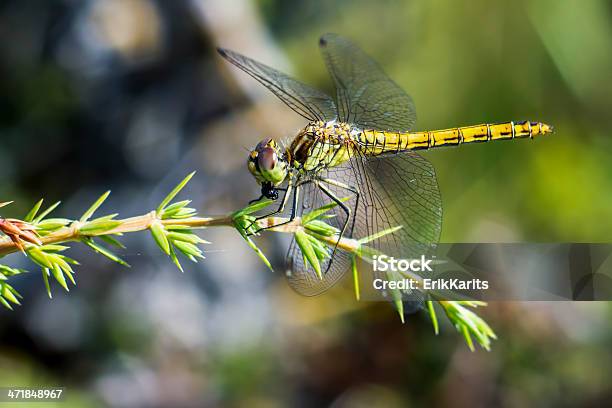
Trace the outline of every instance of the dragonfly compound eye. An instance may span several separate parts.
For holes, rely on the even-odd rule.
[[[258,161],[259,167],[262,171],[266,172],[273,171],[276,166],[278,159],[276,152],[271,147],[266,147],[259,152],[258,157]]]
[[[275,186],[283,182],[287,174],[287,168],[286,161],[278,154],[277,150],[272,147],[265,147],[258,152],[256,166],[259,172],[259,177],[265,181],[271,182]]]

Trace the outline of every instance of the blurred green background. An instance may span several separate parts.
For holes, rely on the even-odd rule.
[[[605,1],[423,1],[139,0],[24,0],[0,2],[0,201],[15,200],[2,216],[22,216],[38,198],[64,201],[57,215],[74,217],[107,188],[114,190],[105,210],[127,216],[148,212],[188,171],[199,170],[186,192],[203,214],[219,214],[240,208],[259,193],[245,166],[246,150],[263,137],[291,138],[304,122],[254,81],[225,63],[213,52],[216,45],[234,49],[331,92],[331,85],[316,46],[320,34],[337,31],[363,46],[416,101],[419,130],[524,119],[554,124],[556,133],[533,141],[481,144],[424,153],[436,166],[444,204],[444,242],[612,242],[612,80],[612,3]],[[414,315],[402,326],[390,305],[356,303],[347,283],[318,298],[304,299],[289,290],[281,273],[287,242],[273,235],[259,240],[279,272],[270,274],[233,230],[206,230],[202,235],[213,243],[205,261],[179,274],[145,234],[127,237],[125,257],[133,267],[126,271],[87,251],[71,250],[80,261],[76,287],[69,295],[54,289],[54,300],[47,299],[41,277],[33,272],[14,282],[25,303],[14,312],[0,311],[0,385],[63,385],[68,399],[57,406],[167,407],[234,406],[603,406],[612,399],[612,307],[607,303],[496,303],[481,312],[500,336],[492,351],[471,353],[451,326],[445,326],[436,338],[425,315]],[[21,268],[29,265],[19,254],[3,260]]]

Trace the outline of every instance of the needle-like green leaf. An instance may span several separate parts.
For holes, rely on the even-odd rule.
[[[119,241],[115,238],[110,235],[100,235],[99,238],[109,244],[117,247],[121,249],[125,249],[126,248],[124,244]]]
[[[108,249],[100,245],[91,238],[84,238],[83,242],[97,252],[111,260],[120,264],[127,267],[131,266],[125,261]]]
[[[389,228],[366,237],[359,240],[359,243],[363,244],[364,243],[368,243],[375,240],[380,238],[386,235],[391,234],[404,227],[400,226]]]
[[[475,351],[474,345],[469,331],[466,325],[460,325],[459,329],[462,334],[464,337],[467,344],[469,348],[472,352]]]
[[[304,231],[298,231],[294,234],[296,242],[300,248],[301,252],[315,271],[319,279],[323,280],[319,259],[308,236]]]
[[[20,301],[19,300],[15,294],[17,293],[12,287],[7,284],[3,284],[0,296],[15,304],[20,305]]]
[[[316,219],[311,221],[304,225],[304,228],[307,230],[323,236],[332,236],[339,233],[339,229],[328,224],[320,220]]]
[[[59,284],[67,291],[69,291],[69,289],[62,271],[58,264],[53,264],[53,267],[51,268],[51,272],[54,277]]]
[[[0,279],[16,275],[27,272],[27,270],[18,268],[14,268],[4,265],[0,265]]]
[[[53,265],[48,258],[44,252],[40,250],[37,246],[29,246],[26,250],[26,252],[31,259],[40,266],[45,268],[49,268],[49,269],[53,268]]]
[[[322,261],[331,256],[331,250],[328,250],[328,247],[323,243],[313,236],[309,235],[307,235],[308,239],[310,242],[314,250],[319,261]]]
[[[150,225],[150,230],[154,239],[158,245],[166,255],[170,255],[170,245],[168,240],[166,236],[166,232],[163,226],[160,222],[156,221]]]
[[[88,210],[84,213],[80,219],[80,222],[83,223],[89,220],[90,218],[94,213],[104,202],[107,199],[111,192],[112,191],[108,190],[97,199]]]
[[[195,228],[190,226],[184,225],[165,225],[165,229],[168,231],[180,231],[184,232],[184,231],[193,229]]]
[[[67,225],[71,223],[71,220],[62,218],[49,218],[36,223],[37,231],[42,234],[42,232],[49,232],[54,231]]]
[[[238,231],[249,246],[272,272],[274,272],[274,269],[273,269],[271,264],[264,254],[245,232],[243,229],[238,229]]]
[[[47,253],[55,253],[64,251],[68,249],[69,249],[69,247],[64,245],[54,244],[45,244],[47,245],[40,246],[39,249]]]
[[[178,259],[174,250],[171,246],[170,249],[170,253],[169,255],[173,262],[177,267],[180,271],[182,273],[184,273],[183,267]]]
[[[32,222],[34,218],[38,212],[43,202],[43,199],[40,199],[27,214],[24,219],[24,221],[28,222]]]
[[[111,231],[121,225],[121,221],[117,220],[102,219],[102,218],[87,223],[81,226],[79,229],[80,234],[85,235],[91,235],[102,234]]]
[[[351,257],[352,273],[353,274],[354,288],[356,300],[359,301],[360,299],[360,291],[359,276],[358,272],[357,265],[356,255],[353,254]]]
[[[469,348],[472,350],[474,349],[472,335],[476,338],[477,342],[486,350],[490,350],[491,340],[497,338],[495,334],[484,320],[466,307],[477,307],[483,305],[483,302],[475,301],[444,301],[439,303],[443,308],[449,319],[457,329],[464,337]]]
[[[204,257],[200,249],[195,245],[191,243],[182,241],[174,241],[173,244],[178,250],[187,256],[189,256],[204,259]],[[195,259],[191,259],[195,262],[198,261]]]
[[[163,213],[167,216],[171,216],[171,213],[180,209],[186,206],[191,203],[191,200],[185,200],[177,202],[176,202],[169,205],[163,209]]]
[[[434,307],[433,302],[430,300],[427,301],[427,305],[428,311],[434,328],[434,332],[437,336],[439,333],[439,327],[436,313]]]
[[[261,210],[264,208],[275,202],[269,199],[262,199],[250,204],[246,207],[240,210],[233,213],[232,217],[235,218],[254,213]]]
[[[210,244],[210,242],[202,239],[197,235],[192,233],[178,232],[169,232],[167,235],[168,239],[172,241],[179,241],[188,242],[194,244]]]
[[[36,224],[43,220],[43,219],[61,204],[61,201],[56,202],[41,213],[32,220],[32,223]]]
[[[52,295],[49,282],[48,279],[50,272],[48,268],[41,268],[43,279],[47,293],[50,299],[52,299]]]
[[[172,201],[177,194],[181,191],[194,175],[195,171],[186,176],[162,201],[159,205],[157,209],[157,214],[161,214],[163,209]]]
[[[8,309],[12,311],[13,309],[13,308],[4,298],[0,296],[0,303],[6,307]]]
[[[396,288],[397,289],[389,289],[393,302],[395,305],[400,317],[401,322],[405,324],[404,311],[404,307],[402,299],[402,295],[401,290]],[[386,273],[388,280],[393,281],[398,280],[398,278],[391,270]]]
[[[325,205],[311,211],[307,214],[302,217],[302,223],[307,224],[313,220],[317,219],[338,205],[335,201]],[[343,202],[347,201],[351,197],[347,197],[339,200]]]

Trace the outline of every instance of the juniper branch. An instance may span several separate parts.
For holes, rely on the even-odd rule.
[[[196,235],[192,230],[210,227],[230,227],[236,229],[267,266],[272,269],[271,264],[252,239],[252,235],[259,231],[293,234],[308,264],[322,279],[321,264],[330,253],[329,248],[335,248],[352,254],[355,294],[359,300],[359,284],[355,258],[370,259],[377,252],[367,244],[385,235],[394,233],[401,226],[378,232],[372,236],[359,239],[340,237],[338,229],[328,224],[326,213],[336,205],[329,204],[292,220],[280,217],[256,218],[253,214],[269,205],[271,201],[263,200],[231,214],[205,217],[198,216],[195,209],[188,207],[190,200],[172,202],[192,176],[193,172],[183,180],[164,198],[156,209],[138,216],[120,219],[114,214],[93,218],[111,192],[106,192],[77,219],[46,218],[60,203],[54,204],[40,213],[43,201],[37,202],[23,220],[0,218],[0,253],[0,258],[15,252],[20,251],[41,268],[43,279],[48,295],[52,295],[50,281],[50,276],[66,290],[75,283],[73,265],[78,265],[77,261],[63,254],[70,242],[80,242],[100,254],[124,266],[130,266],[109,247],[125,248],[118,239],[124,234],[148,230],[164,254],[170,257],[180,271],[184,271],[177,255],[181,254],[195,262],[205,257],[199,246],[208,242]],[[469,309],[484,306],[485,302],[453,301],[437,298],[433,294],[426,304],[436,335],[439,329],[434,303],[441,307],[451,322],[464,337],[470,349],[474,350],[472,335],[482,347],[488,350],[495,335],[485,321]],[[11,310],[13,305],[19,305],[21,296],[8,282],[10,278],[26,271],[0,264],[0,303]],[[403,322],[404,318],[402,296],[399,291],[392,291],[393,300]],[[408,277],[422,285],[422,278],[411,273]],[[0,208],[10,203],[0,203]]]

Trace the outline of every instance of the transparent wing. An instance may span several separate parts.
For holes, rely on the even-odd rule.
[[[335,84],[337,95],[338,116],[340,120],[349,123],[353,123],[363,128],[387,130],[409,131],[416,122],[416,112],[412,98],[384,73],[380,66],[357,46],[347,39],[334,34],[326,34],[320,38],[320,49],[325,60],[329,72]]]
[[[359,156],[349,162],[355,170],[363,204],[359,206],[355,220],[354,237],[359,238],[371,235],[398,226],[403,228],[367,243],[368,245],[391,257],[398,259],[412,259],[432,255],[439,240],[442,222],[442,207],[440,194],[433,166],[424,158],[413,152],[407,152],[396,155],[372,157]],[[406,298],[410,301],[404,305],[406,313],[420,308],[424,298],[422,292],[413,292]],[[386,278],[385,273],[372,271],[371,279]],[[366,278],[362,278],[366,290],[373,287],[371,282]]]
[[[218,48],[218,52],[222,57],[254,78],[266,87],[294,111],[310,121],[320,120],[325,121],[333,120],[337,118],[337,112],[333,99],[326,94],[298,81],[283,73],[247,57],[230,50]]]
[[[389,256],[406,259],[427,255],[435,249],[441,231],[442,213],[441,201],[434,169],[428,161],[416,153],[409,152],[396,155],[374,158],[358,156],[340,166],[325,170],[320,176],[357,188],[360,192],[359,199],[347,190],[330,184],[325,184],[338,198],[351,197],[345,202],[353,213],[345,236],[359,239],[400,225],[404,228],[373,241],[368,244]],[[299,293],[309,296],[320,294],[334,285],[350,267],[350,255],[340,250],[321,267],[329,270],[321,281],[313,270],[303,259],[302,253],[294,240],[287,255],[288,277],[289,285]],[[330,202],[329,198],[312,184],[302,190],[302,203],[299,209],[300,214]],[[334,217],[327,221],[340,229],[346,219],[346,214],[338,207],[334,207]],[[374,273],[372,279],[383,276]],[[371,287],[370,283],[363,283]]]
[[[405,152],[395,155],[373,157],[357,157],[348,162],[353,166],[360,177],[358,181],[363,203],[357,213],[355,230],[369,235],[382,230],[400,225],[404,227],[397,232],[386,236],[388,238],[372,241],[375,245],[378,241],[380,249],[385,249],[383,244],[392,251],[386,253],[395,257],[413,254],[413,249],[424,250],[438,243],[442,224],[442,204],[434,168],[428,160],[413,152]]]

